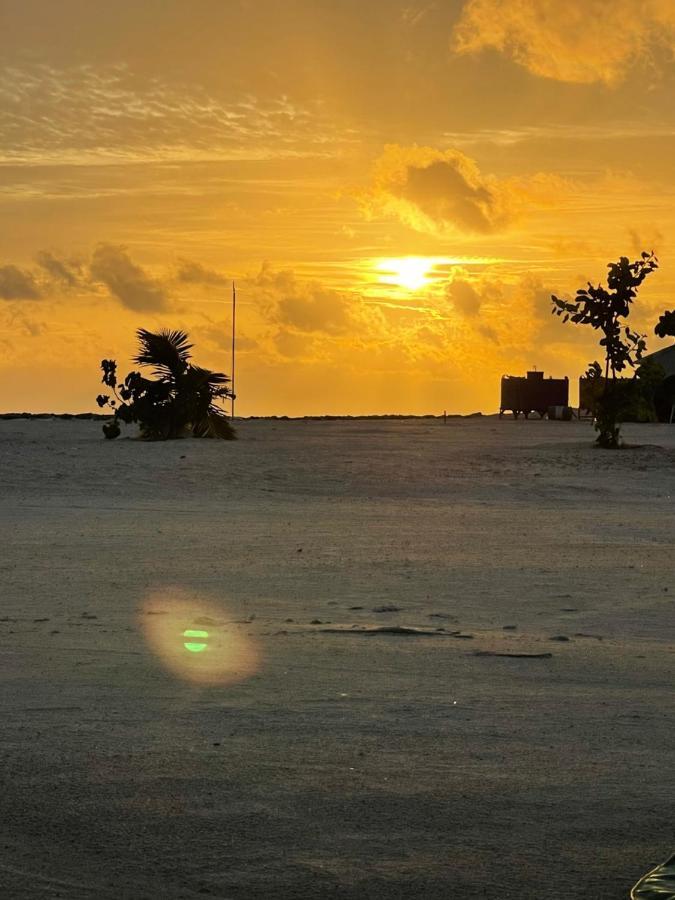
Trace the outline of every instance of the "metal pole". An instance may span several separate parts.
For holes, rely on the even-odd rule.
[[[232,285],[232,336],[231,359],[231,388],[232,392],[231,403],[231,417],[234,421],[235,403],[235,346],[236,324],[236,292],[235,283],[233,280]]]

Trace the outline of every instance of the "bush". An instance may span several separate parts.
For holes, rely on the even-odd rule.
[[[103,372],[102,383],[112,390],[112,396],[102,394],[97,397],[99,407],[109,407],[114,414],[112,420],[104,424],[103,433],[107,439],[114,439],[121,433],[120,422],[127,424],[138,423],[142,439],[150,440],[168,440],[186,436],[218,438],[229,440],[236,438],[235,429],[217,402],[233,397],[228,385],[231,379],[226,375],[198,367],[189,362],[192,346],[185,332],[163,330],[156,334],[139,328],[137,335],[139,342],[139,352],[133,361],[145,368],[152,368],[155,378],[147,378],[138,371],[132,371],[120,382],[117,378],[117,363],[113,360],[103,360],[100,365]]]

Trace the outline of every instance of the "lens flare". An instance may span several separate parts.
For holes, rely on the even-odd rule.
[[[142,603],[139,615],[139,623],[150,649],[164,667],[181,679],[202,684],[232,684],[246,679],[257,671],[259,664],[259,654],[256,644],[240,629],[244,626],[233,623],[223,607],[177,588],[153,591]]]
[[[192,638],[204,638],[208,639],[209,633],[206,631],[194,629],[186,629],[183,633],[183,637],[189,639],[184,642],[184,648],[191,652],[203,652],[207,647],[207,643],[195,642]]]

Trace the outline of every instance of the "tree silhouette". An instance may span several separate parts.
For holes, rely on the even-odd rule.
[[[552,313],[576,324],[589,325],[603,334],[599,342],[605,353],[604,386],[597,405],[595,426],[599,433],[597,443],[603,448],[618,448],[620,427],[618,421],[621,402],[616,383],[616,374],[628,367],[633,367],[639,362],[646,347],[645,338],[624,324],[630,313],[632,303],[637,293],[637,289],[648,275],[658,267],[658,261],[653,253],[643,252],[639,260],[631,263],[627,257],[621,257],[618,262],[608,264],[607,288],[599,284],[596,288],[589,282],[587,287],[576,291],[576,301],[569,302],[552,295]],[[592,368],[597,378],[602,370],[598,363],[593,363]]]
[[[113,439],[120,434],[120,423],[138,423],[142,438],[149,440],[175,439],[187,435],[225,439],[233,439],[237,436],[230,422],[217,402],[232,397],[228,376],[199,367],[190,363],[192,345],[186,332],[164,330],[156,334],[140,328],[137,335],[139,342],[139,352],[133,361],[145,368],[152,368],[153,378],[148,378],[136,371],[131,372],[119,383],[117,379],[117,363],[113,360],[103,360],[100,365],[103,372],[102,383],[112,390],[112,396],[100,394],[97,398],[98,407],[109,407],[114,414],[113,419],[103,425],[105,438]]]
[[[670,336],[675,338],[675,310],[665,312],[660,317],[658,322],[654,329],[657,336],[662,337]]]

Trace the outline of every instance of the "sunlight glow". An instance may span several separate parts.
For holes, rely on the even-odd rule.
[[[403,258],[387,259],[381,261],[378,268],[382,273],[379,279],[381,283],[395,285],[412,291],[420,289],[429,282],[428,276],[435,263],[434,258],[422,257],[401,257]]]
[[[368,294],[385,285],[404,293],[441,287],[451,276],[453,270],[457,267],[474,270],[479,270],[486,266],[505,262],[502,258],[490,257],[448,256],[411,256],[398,257],[378,257],[362,260],[359,265],[366,283],[364,290]]]

